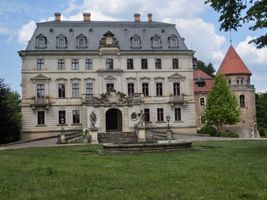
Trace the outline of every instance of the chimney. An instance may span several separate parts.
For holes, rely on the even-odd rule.
[[[140,22],[140,14],[139,13],[135,13],[134,16],[134,21],[136,22]]]
[[[83,21],[90,22],[91,20],[91,13],[83,13]]]
[[[148,22],[152,22],[152,14],[150,12],[147,16],[148,18]]]
[[[55,13],[55,21],[60,22],[61,20],[61,13]]]

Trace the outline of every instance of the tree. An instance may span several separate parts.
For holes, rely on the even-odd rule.
[[[263,135],[267,136],[267,93],[262,93],[264,94],[256,94],[256,110],[257,124],[260,135],[265,136]]]
[[[220,30],[229,31],[233,30],[237,31],[238,27],[241,27],[245,23],[249,23],[250,27],[248,28],[253,31],[264,29],[266,29],[267,25],[267,0],[206,0],[205,3],[210,5],[213,9],[221,14],[219,18],[219,22],[221,23]],[[267,35],[266,33],[250,41],[256,44],[257,48],[262,48],[267,46]]]
[[[21,124],[21,112],[19,94],[15,92],[12,92],[9,87],[5,84],[3,79],[0,79],[0,143],[6,143],[19,140]]]
[[[217,130],[219,133],[223,125],[229,124],[234,124],[238,122],[239,120],[240,114],[240,110],[237,99],[236,98],[232,93],[228,85],[226,78],[222,75],[218,75],[215,79],[214,85],[213,85],[212,89],[207,98],[207,104],[202,116],[206,124],[209,125],[216,126]]]
[[[197,62],[197,68],[195,69],[199,69],[206,73],[212,77],[214,77],[215,70],[212,64],[210,63],[209,62],[207,66],[203,61],[199,60]]]

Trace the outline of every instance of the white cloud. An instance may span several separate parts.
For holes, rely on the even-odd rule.
[[[267,64],[266,60],[267,56],[267,48],[265,47],[266,48],[257,49],[255,45],[256,44],[249,44],[248,42],[255,38],[250,37],[252,36],[247,36],[246,39],[238,44],[236,49],[240,56],[244,59],[247,64],[252,65],[261,66],[265,68],[267,67],[266,64]]]
[[[27,23],[28,24],[23,25],[19,31],[18,36],[18,42],[22,44],[27,44],[28,42],[31,38],[33,34],[36,27],[36,25],[34,21],[31,21]]]
[[[176,25],[179,32],[182,36],[186,38],[185,42],[189,48],[196,51],[196,57],[206,62],[210,62],[214,64],[215,67],[219,67],[218,66],[222,60],[225,54],[225,53],[222,49],[223,46],[226,40],[225,37],[221,36],[216,33],[216,28],[211,24],[206,22],[202,19],[198,18],[193,18],[195,19],[180,19],[176,21]]]

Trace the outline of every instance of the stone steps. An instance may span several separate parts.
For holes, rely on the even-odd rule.
[[[136,132],[107,132],[105,133],[98,133],[98,139],[99,143],[136,143],[138,140]]]

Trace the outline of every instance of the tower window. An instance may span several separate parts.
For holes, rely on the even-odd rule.
[[[245,96],[244,95],[240,95],[239,99],[240,103],[240,107],[245,107]]]

